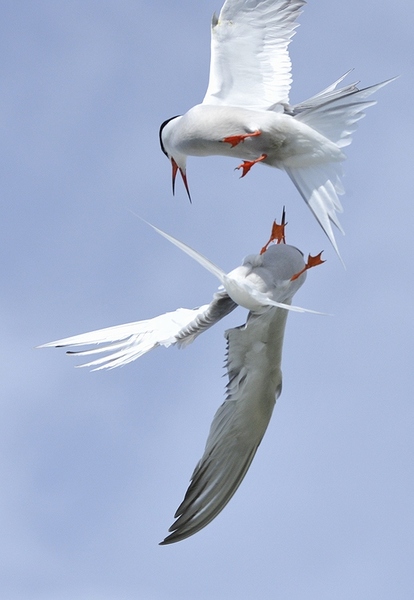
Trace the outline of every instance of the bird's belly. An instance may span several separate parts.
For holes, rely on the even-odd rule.
[[[285,137],[283,132],[274,127],[269,133],[269,121],[273,122],[278,120],[279,115],[265,111],[258,111],[235,107],[227,107],[198,105],[186,113],[181,120],[174,141],[174,145],[179,152],[186,155],[199,156],[219,155],[236,157],[243,159],[254,159],[270,149],[273,153],[283,144]],[[237,143],[224,140],[237,136],[246,136]],[[247,136],[255,132],[253,137]]]
[[[247,160],[253,160],[264,154],[274,157],[278,156],[285,142],[285,135],[276,133],[271,136],[263,132],[259,135],[255,137],[248,137],[233,146],[224,138],[251,133],[259,130],[254,128],[244,129],[235,127],[230,129],[224,134],[216,133],[215,137],[203,134],[206,132],[195,132],[190,136],[181,139],[177,146],[180,153],[190,156],[212,156],[216,155],[232,157]]]
[[[312,128],[289,115],[270,111],[258,111],[232,107],[222,107],[198,105],[185,114],[180,123],[180,130],[175,141],[176,148],[184,155],[201,156],[220,155],[249,160],[254,160],[265,154],[264,163],[278,168],[291,167],[304,167],[334,161],[340,161],[345,158],[339,147]],[[257,132],[261,133],[252,137],[246,137],[233,145],[226,138],[248,134]]]
[[[305,167],[333,161],[334,162],[344,160],[345,156],[337,145],[318,132],[307,125],[298,121],[288,115],[280,115],[282,122],[276,131],[271,131],[269,137],[269,148],[267,155],[266,163],[279,168],[290,167]],[[283,142],[279,145],[272,145],[271,139],[278,139],[278,137],[284,137]]]

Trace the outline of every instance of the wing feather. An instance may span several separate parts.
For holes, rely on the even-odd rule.
[[[176,336],[177,343],[181,348],[193,342],[196,337],[209,328],[235,309],[237,305],[228,295],[225,291],[215,293],[213,300],[208,306],[206,310],[197,314],[196,316],[188,325],[184,326]]]
[[[340,148],[351,144],[353,132],[357,129],[357,122],[365,115],[364,110],[377,102],[367,99],[379,89],[391,82],[394,78],[360,90],[354,83],[339,90],[335,89],[345,76],[343,76],[326,89],[310,99],[289,109],[296,119],[308,125],[333,142]],[[303,168],[284,167],[286,171],[305,201],[312,211],[340,257],[332,228],[332,222],[343,234],[343,230],[335,213],[343,211],[338,196],[344,193],[343,187],[340,180],[341,168],[340,163],[326,163],[320,165]]]
[[[395,78],[359,90],[354,83],[338,90],[328,88],[319,94],[305,102],[292,107],[296,119],[310,126],[341,148],[352,143],[352,135],[357,128],[356,123],[365,116],[365,109],[376,104],[376,100],[366,100],[375,92],[395,79]],[[341,78],[335,85],[343,79]]]
[[[339,250],[334,235],[331,222],[343,233],[344,233],[336,214],[338,212],[342,212],[342,207],[338,196],[344,192],[342,184],[340,180],[341,168],[340,163],[328,163],[304,168],[285,168],[285,170],[303,198],[315,216],[334,248],[340,258]]]
[[[284,331],[288,312],[279,308],[271,308],[259,317],[251,314],[245,326],[231,329],[226,332],[227,342],[227,369],[229,378],[226,400],[218,410],[213,420],[203,456],[194,470],[189,487],[182,502],[175,514],[175,521],[168,531],[172,532],[161,544],[173,543],[189,537],[204,527],[216,517],[230,500],[242,481],[253,459],[270,420],[275,402],[281,391],[282,377],[280,367]]]
[[[111,369],[130,363],[156,347],[161,345],[166,347],[176,344],[180,346],[185,346],[192,342],[196,337],[219,321],[237,306],[224,291],[215,294],[211,303],[195,309],[187,309],[181,308],[175,311],[166,313],[155,318],[102,329],[50,342],[38,347],[57,347],[101,345],[97,348],[75,351],[68,351],[68,354],[81,357],[99,354],[102,356],[79,366],[84,367],[89,367],[93,370]]]
[[[226,0],[218,18],[214,15],[212,25],[210,73],[208,88],[203,103],[207,104],[237,106],[265,109],[278,102],[288,103],[289,93],[292,80],[291,71],[291,62],[288,50],[288,46],[297,26],[296,20],[305,4],[304,0]]]

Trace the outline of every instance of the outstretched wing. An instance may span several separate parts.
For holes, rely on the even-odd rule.
[[[228,342],[228,354],[227,367],[229,379],[226,400],[217,412],[213,420],[204,453],[192,476],[191,482],[184,499],[175,514],[176,520],[169,530],[171,533],[161,544],[173,543],[189,537],[204,527],[216,517],[230,500],[242,481],[252,461],[270,420],[276,399],[281,394],[282,378],[280,367],[284,330],[288,312],[278,308],[270,308],[267,312],[258,316],[252,315],[245,326],[228,330],[226,334]]]
[[[38,347],[53,347],[84,346],[98,345],[98,348],[76,351],[67,351],[68,354],[76,356],[92,356],[99,355],[99,357],[79,366],[84,367],[90,367],[94,370],[110,369],[128,364],[154,348],[161,345],[167,347],[174,344],[184,346],[190,343],[200,334],[232,311],[237,306],[225,292],[220,292],[215,294],[211,303],[195,309],[187,309],[181,308],[148,320],[139,321],[98,330],[62,339]]]
[[[288,51],[288,47],[297,25],[296,21],[305,0],[226,0],[221,10],[218,18],[214,14],[212,24],[210,74],[208,87],[203,103],[208,104],[234,106],[265,109],[278,102],[288,103],[289,93],[292,80],[291,71],[291,62]]]

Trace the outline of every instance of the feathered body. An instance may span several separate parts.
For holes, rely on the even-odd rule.
[[[336,143],[331,141],[310,126],[281,111],[272,110],[261,111],[239,107],[230,107],[199,104],[195,106],[182,116],[176,118],[168,123],[164,129],[163,140],[167,152],[174,152],[174,159],[180,167],[187,155],[198,156],[220,155],[253,160],[262,154],[267,154],[262,163],[278,168],[314,166],[326,162],[338,162],[344,160],[345,156]],[[234,146],[222,141],[226,137],[258,131],[262,132],[258,136],[246,138],[243,142]]]
[[[286,321],[289,310],[304,312],[305,310],[291,305],[292,298],[306,279],[306,266],[301,252],[295,247],[283,244],[271,245],[264,253],[248,255],[241,265],[227,274],[193,249],[157,229],[158,232],[190,255],[218,277],[224,288],[217,292],[210,303],[194,309],[178,309],[151,319],[103,329],[51,342],[42,347],[97,346],[84,350],[68,352],[76,356],[93,358],[83,365],[97,370],[113,368],[127,364],[160,345],[168,347],[172,345],[185,346],[240,305],[250,310],[245,325],[226,330],[228,379],[226,400],[218,410],[212,422],[204,453],[193,474],[186,495],[175,515],[176,520],[170,529],[170,534],[161,544],[177,542],[194,534],[212,521],[228,502],[244,478],[268,425],[276,400],[282,389],[281,358]]]
[[[164,122],[160,129],[161,148],[171,161],[173,169],[173,191],[176,173],[180,171],[189,196],[186,169],[187,156],[221,155],[242,159],[243,163],[237,167],[245,176],[252,166],[259,162],[286,171],[326,234],[339,255],[331,223],[343,231],[336,215],[343,210],[338,196],[344,193],[340,178],[342,173],[340,164],[345,158],[343,148],[351,143],[356,124],[364,115],[364,110],[375,104],[369,97],[392,79],[363,89],[358,88],[356,83],[338,87],[347,74],[311,98],[297,105],[289,105],[289,95],[292,79],[288,47],[297,26],[296,20],[305,2],[301,0],[226,0],[218,17],[214,16],[212,24],[210,74],[208,88],[202,103],[193,107],[183,115],[174,117]]]

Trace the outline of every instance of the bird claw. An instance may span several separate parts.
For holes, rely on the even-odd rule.
[[[260,130],[256,130],[256,131],[252,133],[242,134],[231,136],[229,136],[223,139],[222,142],[231,144],[232,149],[234,147],[245,140],[246,138],[259,136],[262,132]]]
[[[242,178],[249,172],[253,165],[266,159],[267,155],[266,154],[262,154],[261,156],[256,159],[252,161],[245,161],[237,167],[236,166],[235,170],[242,169],[242,173],[241,178]]]
[[[285,225],[286,227],[285,218],[285,212],[283,211],[282,219],[282,223],[280,224],[277,223],[276,220],[273,222],[271,234],[269,239],[267,243],[263,247],[260,252],[260,255],[264,254],[269,246],[272,242],[276,242],[277,244],[282,243],[286,243],[285,238]]]
[[[311,268],[320,265],[327,261],[321,259],[321,255],[323,251],[321,251],[318,255],[314,256],[308,255],[308,260],[305,266],[302,270],[291,277],[290,281],[294,281],[295,280],[302,274],[307,270]]]

